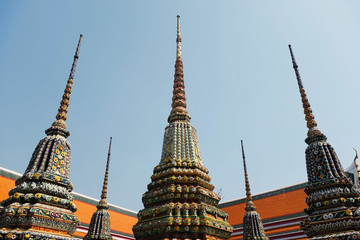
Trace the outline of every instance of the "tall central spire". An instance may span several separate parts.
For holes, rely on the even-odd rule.
[[[243,145],[243,141],[241,140],[242,155],[243,159],[244,173],[245,180],[246,196],[246,206],[245,208],[246,212],[244,216],[243,225],[243,239],[250,240],[268,240],[268,238],[265,233],[260,215],[256,212],[256,206],[255,208],[253,201],[252,203],[252,198],[250,190],[250,184],[248,178],[247,168],[246,165],[244,149]]]
[[[308,196],[305,201],[308,207],[303,211],[308,215],[301,224],[301,228],[311,240],[330,239],[357,239],[360,235],[360,192],[346,175],[341,165],[334,148],[328,143],[325,135],[318,129],[303,86],[293,52],[290,44],[289,46],[291,57],[301,95],[308,131],[305,141],[308,145],[306,149],[306,162],[308,182],[305,192]]]
[[[177,45],[176,58],[182,60],[181,43],[181,38],[180,21],[180,17],[181,16],[177,15],[177,40],[176,38]]]
[[[184,79],[183,68],[182,55],[181,44],[182,38],[181,40],[180,23],[180,17],[178,14],[177,19],[177,33],[176,44],[177,42],[176,57],[175,67],[174,82],[173,89],[172,106],[171,104],[172,109],[168,121],[169,123],[178,120],[183,120],[190,121],[190,117],[188,113],[186,108],[187,104],[186,103],[185,90]]]

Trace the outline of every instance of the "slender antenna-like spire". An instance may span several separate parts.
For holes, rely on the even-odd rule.
[[[91,220],[87,234],[82,238],[85,240],[112,240],[110,225],[110,216],[108,210],[109,207],[106,200],[107,196],[108,179],[109,169],[109,165],[111,153],[112,136],[110,138],[107,161],[105,174],[104,179],[102,192],[100,201],[95,212],[92,216]]]
[[[256,210],[256,208],[253,203],[252,201],[252,197],[250,189],[250,185],[248,177],[246,164],[245,157],[244,149],[243,145],[243,141],[241,140],[242,155],[243,159],[244,172],[245,180],[246,196],[246,200],[247,202],[245,210],[248,211],[252,211]]]
[[[298,66],[295,59],[291,46],[292,45],[288,45],[290,50],[291,57],[292,59],[293,67],[295,71],[296,76],[299,88],[299,89],[303,88],[303,85],[300,74],[298,70]]]
[[[304,110],[305,116],[305,121],[306,119],[308,130],[313,129],[317,127],[317,122],[316,124],[315,118],[310,107],[310,104],[307,98],[300,75],[298,70],[298,66],[295,60],[295,58],[290,44],[289,46],[288,44],[292,60],[293,66],[296,76],[300,92]]]
[[[181,39],[180,22],[180,17],[181,16],[177,15],[177,40],[176,38],[177,45],[176,58],[182,59],[181,44]]]
[[[83,36],[84,35],[80,34],[80,38],[77,47],[74,57],[74,59],[67,84],[61,101],[60,106],[58,110],[58,115],[57,113],[56,118],[57,120],[52,124],[55,125],[60,126],[66,129],[66,125],[65,122],[67,119],[67,115],[70,97],[72,85],[73,85],[73,80],[76,68],[77,61],[79,57],[79,54],[81,42]]]
[[[172,110],[169,117],[168,121],[171,122],[178,120],[191,120],[186,109],[187,103],[186,105],[185,88],[184,82],[183,65],[182,59],[181,42],[180,21],[180,17],[178,14],[177,19],[177,36],[176,43],[177,41],[176,58],[175,68],[174,83],[173,89],[172,106]]]
[[[99,207],[104,207],[108,208],[107,201],[106,202],[107,195],[108,181],[109,169],[109,165],[111,153],[112,136],[111,138],[110,136],[110,141],[109,145],[107,161],[105,174],[104,179],[102,192],[101,196],[101,200],[100,200],[98,208]]]

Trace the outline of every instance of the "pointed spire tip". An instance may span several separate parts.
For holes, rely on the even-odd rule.
[[[243,144],[243,141],[241,140],[242,155],[243,161],[244,173],[245,181],[246,199],[246,206],[245,210],[248,211],[252,211],[256,210],[256,208],[253,203],[252,201],[252,197],[250,188],[250,184],[249,182],[247,170],[245,156]]]
[[[108,207],[106,199],[107,197],[108,180],[109,170],[109,165],[111,153],[112,137],[110,137],[110,139],[108,153],[106,168],[104,179],[102,192],[101,197],[101,199],[99,203],[98,207],[103,207],[107,208]]]
[[[314,131],[309,131],[316,128],[317,126],[314,115],[313,115],[311,107],[306,95],[298,68],[292,49],[290,44],[289,43],[289,48],[295,74],[297,79],[298,85],[300,92],[301,98],[303,105],[305,117],[306,123],[307,121],[307,126],[309,130],[308,135],[318,134],[320,130]]]
[[[180,21],[180,17],[181,16],[177,15],[177,24],[176,53],[175,70],[173,90],[172,105],[171,104],[172,109],[168,121],[169,123],[178,120],[183,120],[190,121],[190,117],[187,112],[186,107],[185,87],[184,83],[183,64],[182,59],[181,42]]]
[[[78,43],[77,46],[73,62],[70,73],[65,90],[60,103],[60,107],[58,108],[58,112],[56,116],[56,120],[54,121],[52,125],[49,129],[45,131],[47,134],[51,134],[55,132],[51,130],[53,129],[61,129],[61,130],[66,132],[64,136],[69,136],[69,132],[66,129],[66,125],[65,121],[67,120],[67,116],[70,98],[71,90],[72,90],[73,80],[76,68],[77,61],[78,61],[81,42],[82,36],[84,35],[80,34],[80,38]]]
[[[180,22],[180,17],[181,16],[177,15],[177,40],[176,38],[177,46],[177,58],[180,57],[181,59],[181,37]]]
[[[299,88],[299,89],[303,88],[303,85],[300,74],[298,70],[298,66],[296,62],[295,57],[293,53],[291,45],[289,43],[289,49],[290,53],[293,66],[293,67],[295,71],[296,76]]]

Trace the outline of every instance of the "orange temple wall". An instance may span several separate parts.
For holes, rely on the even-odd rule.
[[[291,186],[278,189],[260,194],[253,195],[253,201],[262,219],[266,233],[271,240],[282,239],[306,239],[305,234],[299,229],[299,222],[303,219],[305,215],[303,211],[306,205],[304,200],[306,196],[304,192],[305,182]],[[113,205],[109,204],[109,210],[111,221],[111,228],[114,239],[134,239],[132,230],[132,226],[137,222],[136,212]],[[75,237],[81,238],[85,236],[92,215],[96,210],[97,200],[74,192],[74,201],[79,211],[75,213],[81,222],[80,226],[74,234]],[[242,229],[243,217],[245,213],[245,198],[242,198],[222,203],[218,206],[229,214],[229,223],[235,228],[231,238],[233,240],[238,239],[242,239]],[[0,201],[8,197],[8,193],[11,188],[15,186],[15,180],[21,175],[0,167]]]

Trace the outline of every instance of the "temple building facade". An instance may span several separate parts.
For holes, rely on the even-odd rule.
[[[300,228],[300,222],[306,217],[304,210],[307,206],[305,202],[306,195],[304,191],[308,182],[304,182],[256,194],[252,194],[252,200],[257,209],[256,210],[261,216],[262,221],[265,232],[270,240],[295,239],[307,239],[306,235]],[[135,239],[132,228],[137,222],[137,212],[118,206],[108,203],[108,210],[110,217],[111,225],[111,236],[115,239]],[[100,199],[95,199],[76,192],[71,193],[74,199],[73,202],[77,207],[76,216],[80,219],[80,224],[72,236],[75,238],[83,238],[88,232],[92,216],[97,209]],[[230,239],[233,240],[243,238],[243,219],[246,212],[246,197],[241,198],[219,203],[219,208],[227,212],[229,216],[228,221],[234,229]],[[3,199],[7,198],[9,192],[15,185],[15,181],[23,175],[0,167],[0,198]],[[277,208],[268,208],[271,206],[277,204]],[[278,204],[286,202],[288,204]]]
[[[137,212],[108,203],[107,199],[112,138],[110,140],[103,185],[100,200],[72,192],[73,186],[69,178],[71,149],[67,138],[70,134],[67,128],[66,121],[71,91],[82,38],[81,34],[76,50],[71,70],[55,121],[45,132],[47,136],[40,140],[23,175],[0,167],[0,239],[59,240],[84,239],[88,240],[111,239],[163,240],[208,239],[215,240],[226,239],[266,240],[289,239],[324,239],[331,240],[360,239],[360,195],[357,165],[354,159],[354,170],[346,172],[342,167],[333,147],[327,142],[327,138],[318,128],[303,86],[293,52],[289,44],[290,53],[298,84],[308,129],[306,141],[308,146],[305,152],[308,181],[258,194],[251,194],[243,143],[241,142],[245,181],[245,189],[246,197],[220,203],[220,196],[214,190],[208,170],[202,162],[196,130],[190,123],[191,118],[187,110],[181,45],[180,17],[177,16],[176,58],[171,109],[164,135],[160,162],[154,169],[146,192],[142,195],[143,209]]]

